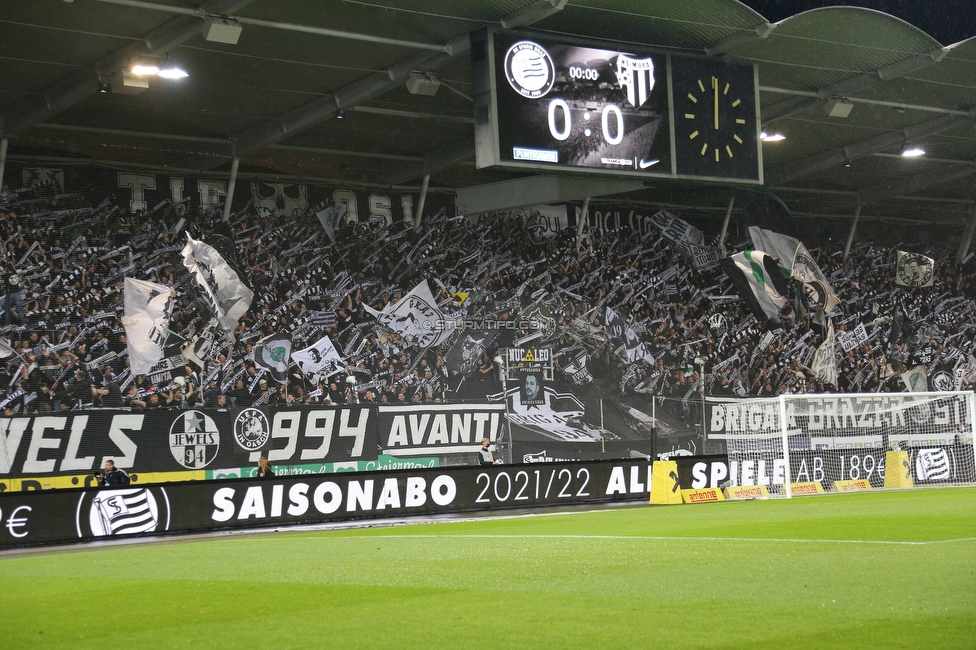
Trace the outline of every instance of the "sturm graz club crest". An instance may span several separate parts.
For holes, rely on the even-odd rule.
[[[511,46],[505,55],[504,68],[506,77],[513,89],[524,97],[531,99],[537,99],[546,95],[551,89],[555,80],[555,71],[551,57],[543,47],[533,41],[519,41]]]
[[[165,531],[169,529],[170,521],[170,511],[168,497],[164,488],[158,487],[138,487],[122,489],[86,492],[81,495],[76,512],[76,529],[79,538],[99,537]]]
[[[537,302],[531,305],[521,316],[522,320],[527,320],[535,323],[535,327],[540,327],[543,335],[541,341],[545,342],[553,338],[556,332],[556,319],[552,317],[547,307]]]
[[[234,436],[237,443],[241,448],[250,451],[255,451],[264,447],[269,440],[271,431],[268,419],[264,412],[256,408],[250,407],[239,412],[234,424]]]
[[[188,410],[175,419],[171,427],[169,435],[170,448],[174,458],[184,467],[188,469],[203,469],[215,458],[219,449],[219,431],[213,419],[201,411],[195,410]]]
[[[953,391],[955,388],[955,382],[952,376],[948,373],[944,371],[939,371],[933,376],[931,381],[933,390],[944,392]]]

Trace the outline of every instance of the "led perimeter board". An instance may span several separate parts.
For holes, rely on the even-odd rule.
[[[572,41],[520,32],[484,29],[472,36],[476,154],[477,168],[498,167],[550,171],[557,169],[635,177],[671,178],[763,184],[758,98],[756,66],[712,58],[685,56],[641,48],[605,49],[610,45]]]

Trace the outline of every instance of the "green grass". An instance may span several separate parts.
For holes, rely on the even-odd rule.
[[[598,511],[328,532],[256,534],[82,549],[41,551],[0,557],[0,647],[267,647],[608,648],[973,648],[976,640],[976,488],[955,488],[889,492],[691,506],[621,507]]]

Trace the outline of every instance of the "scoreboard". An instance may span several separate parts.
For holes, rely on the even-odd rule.
[[[576,41],[513,31],[486,29],[472,36],[476,154],[477,168],[498,167],[538,170],[558,169],[632,177],[716,180],[744,184],[762,184],[760,125],[757,97],[758,79],[755,66],[714,58],[680,55],[627,45]]]

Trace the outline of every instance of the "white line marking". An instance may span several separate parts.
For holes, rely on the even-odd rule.
[[[353,535],[327,536],[331,540],[355,539],[360,540],[365,538],[374,539],[465,539],[530,540],[534,539],[547,540],[559,539],[576,540],[601,540],[700,542],[741,542],[836,544],[864,544],[887,545],[922,546],[939,543],[976,541],[976,538],[962,538],[922,541],[865,540],[851,539],[810,539],[727,537],[671,536],[650,536],[546,534],[529,535],[481,534],[420,534],[412,535],[396,534],[394,535]],[[310,539],[307,535],[294,535],[286,537],[274,537],[275,542],[283,539],[300,540]],[[247,541],[266,541],[253,538]],[[338,531],[318,531],[322,532],[340,532]]]

